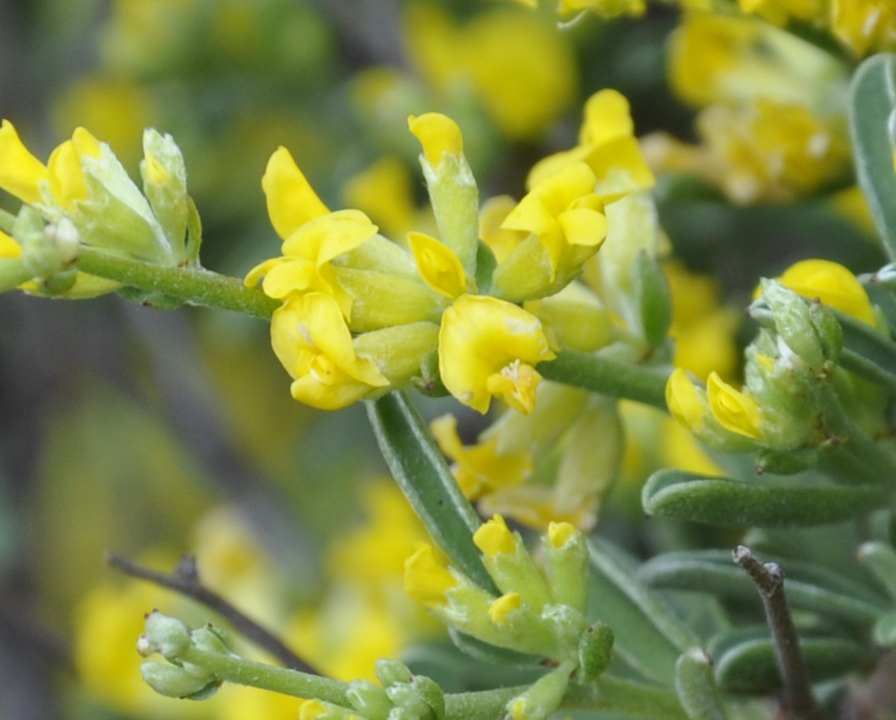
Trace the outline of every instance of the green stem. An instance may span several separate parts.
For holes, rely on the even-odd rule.
[[[492,720],[506,716],[506,706],[509,701],[527,690],[529,686],[517,686],[500,688],[484,691],[450,694],[445,694],[446,712],[446,720]]]
[[[571,350],[563,350],[555,360],[538,364],[537,369],[545,379],[579,387],[608,396],[634,400],[666,411],[665,389],[668,372],[628,364],[587,353]]]
[[[77,263],[78,269],[89,274],[117,281],[139,289],[162,293],[194,305],[230,310],[267,320],[278,306],[279,302],[266,296],[260,289],[246,287],[239,279],[218,274],[201,268],[161,266],[114,256],[102,250],[83,246],[79,250]]]
[[[12,235],[13,227],[15,222],[16,216],[0,208],[0,230],[8,234]]]
[[[237,656],[207,651],[191,646],[180,655],[178,659],[200,666],[224,681],[250,686],[300,698],[315,698],[345,707],[349,706],[347,691],[348,683],[298,671],[274,666]]]

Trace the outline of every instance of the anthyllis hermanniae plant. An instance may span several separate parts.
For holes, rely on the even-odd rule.
[[[238,279],[205,270],[200,262],[201,225],[181,152],[171,135],[145,130],[137,183],[107,145],[80,127],[43,162],[25,147],[10,120],[0,125],[0,189],[21,203],[16,214],[0,210],[0,290],[66,299],[114,293],[160,309],[189,304],[234,311],[270,322],[271,344],[297,402],[333,412],[362,401],[391,475],[431,537],[404,561],[404,591],[445,626],[456,650],[433,642],[423,674],[411,658],[378,660],[375,681],[331,679],[278,647],[270,635],[254,639],[282,659],[282,667],[240,655],[217,622],[195,627],[153,610],[137,643],[145,682],[164,697],[204,700],[228,682],[301,698],[300,720],[546,720],[551,716],[668,720],[891,717],[896,638],[896,550],[892,544],[896,459],[896,54],[896,7],[885,0],[682,2],[682,16],[669,53],[673,88],[697,113],[695,144],[658,133],[638,140],[626,97],[609,88],[587,99],[576,144],[537,161],[528,172],[521,197],[482,197],[465,150],[462,122],[437,111],[409,116],[433,220],[391,235],[359,208],[332,209],[321,199],[286,146],[273,151],[261,180],[271,225],[283,248]],[[802,258],[776,277],[760,279],[746,311],[754,329],[738,363],[706,364],[733,336],[732,316],[707,305],[696,313],[709,335],[698,358],[686,355],[694,322],[680,313],[698,291],[672,258],[653,193],[697,179],[733,205],[792,201],[853,183],[853,171],[889,264],[862,276],[828,259]],[[644,484],[640,499],[647,515],[720,527],[712,542],[689,542],[645,561],[592,532],[613,483],[626,470],[625,435],[644,406],[667,412],[650,416],[655,445],[677,436],[701,462],[666,462]],[[259,630],[202,586],[195,567],[157,576],[117,558],[114,564],[201,600],[224,614],[239,632]],[[452,413],[424,422],[412,399],[415,394],[458,401],[489,420],[474,441],[465,443]],[[585,14],[639,17],[647,11],[642,0],[560,1],[563,23]],[[448,691],[448,660],[460,651],[477,671],[475,690]]]

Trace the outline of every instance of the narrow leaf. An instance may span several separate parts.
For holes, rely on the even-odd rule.
[[[367,402],[368,416],[375,433],[380,450],[396,482],[423,523],[434,542],[444,551],[454,565],[484,589],[499,594],[481,561],[480,554],[472,540],[472,535],[482,523],[475,511],[463,495],[426,425],[405,394],[394,392],[374,401]]]
[[[849,108],[850,129],[855,158],[857,178],[866,199],[876,226],[890,258],[896,260],[896,205],[893,201],[896,196],[896,176],[893,165],[893,143],[888,129],[896,106],[896,55],[881,53],[868,58],[855,73],[850,91]]]
[[[843,330],[843,350],[839,363],[845,368],[885,388],[892,394],[896,394],[896,343],[876,330],[866,323],[845,313],[835,310],[834,312]]]
[[[674,668],[680,653],[700,641],[675,615],[658,594],[643,583],[616,557],[610,546],[599,540],[593,540],[588,543],[592,570],[588,618],[599,620],[612,628],[615,636],[614,651],[630,666],[648,678],[659,681],[671,686],[674,682]]]
[[[743,571],[732,563],[730,553],[723,551],[693,551],[660,555],[641,566],[638,573],[641,579],[655,587],[713,593],[725,598],[757,603],[755,588]],[[799,563],[764,556],[762,561],[777,561],[787,574],[786,589],[788,599],[792,607],[833,617],[855,625],[866,626],[872,624],[887,607],[886,601],[869,599],[867,591],[832,573],[820,572],[816,569],[804,575],[800,572],[803,568]]]
[[[642,489],[642,504],[648,515],[661,515],[710,524],[731,526],[784,527],[819,525],[842,521],[886,504],[887,492],[875,486],[851,486],[804,484],[783,481],[747,483],[725,478],[710,478],[673,469],[665,469],[653,474]]]
[[[735,640],[724,638],[718,643],[714,642],[709,646],[714,660],[715,679],[722,690],[741,693],[769,693],[780,689],[781,682],[773,643],[764,627],[747,632],[743,629],[739,630]],[[842,638],[828,637],[803,637],[800,643],[812,682],[819,682],[847,675],[867,661],[867,650],[854,642]]]
[[[714,676],[712,659],[701,647],[693,647],[682,654],[676,665],[676,689],[681,702],[691,720],[726,720],[727,716],[723,700]]]

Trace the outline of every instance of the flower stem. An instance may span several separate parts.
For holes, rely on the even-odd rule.
[[[166,267],[114,256],[104,251],[82,245],[79,250],[77,263],[78,269],[89,274],[121,282],[126,285],[149,291],[162,293],[193,305],[230,310],[268,320],[280,303],[268,297],[259,289],[246,287],[240,279],[218,274],[199,267]]]
[[[315,698],[345,707],[349,706],[347,691],[348,683],[294,670],[274,666],[251,660],[236,655],[207,651],[191,645],[179,656],[180,660],[191,663],[203,668],[223,681],[250,686],[300,698]]]
[[[571,350],[564,350],[552,361],[538,364],[537,369],[545,379],[579,387],[608,396],[634,400],[666,411],[665,389],[668,372],[628,364],[587,353]]]

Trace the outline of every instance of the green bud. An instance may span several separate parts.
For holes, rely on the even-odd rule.
[[[386,720],[419,720],[411,711],[403,707],[393,707]]]
[[[435,714],[433,708],[427,703],[410,683],[396,683],[386,688],[386,693],[388,697],[396,707],[403,709],[419,720],[435,720]]]
[[[145,619],[145,633],[138,639],[138,652],[145,657],[156,652],[161,654],[167,659],[172,660],[176,658],[190,646],[191,638],[190,632],[185,624],[176,618],[165,615],[154,609]]]
[[[197,676],[178,666],[154,661],[146,661],[141,666],[141,673],[144,680],[150,687],[158,693],[167,697],[199,700],[206,699],[212,695],[220,685],[220,681],[211,674]]]
[[[815,300],[809,303],[810,318],[821,346],[822,354],[828,362],[836,363],[839,359],[843,344],[843,330],[834,313],[828,305]]]
[[[581,635],[578,650],[578,656],[582,679],[587,682],[593,681],[605,672],[612,660],[613,654],[614,634],[609,626],[601,622],[597,622],[587,628]]]
[[[684,652],[677,661],[675,671],[675,683],[677,694],[690,720],[725,720],[727,716],[719,689],[714,678],[711,659],[701,648],[695,647]]]
[[[550,587],[554,601],[568,605],[583,613],[586,609],[588,588],[588,551],[584,535],[569,523],[551,523],[547,534],[542,537],[542,543],[545,548]]]
[[[206,625],[195,629],[190,632],[190,641],[192,646],[203,651],[221,654],[230,654],[231,641],[227,633],[221,628],[208,622]]]
[[[443,309],[432,292],[419,278],[410,278],[386,272],[350,267],[333,267],[340,286],[353,300],[349,327],[353,332],[364,333],[394,326],[424,321],[438,322]]]
[[[375,661],[375,673],[382,686],[387,689],[397,683],[409,683],[413,675],[409,668],[403,663],[397,660],[383,658]]]
[[[393,706],[385,691],[370,681],[357,679],[350,682],[347,692],[347,697],[350,704],[360,715],[369,720],[385,720]]]
[[[431,709],[435,716],[436,720],[445,720],[446,713],[444,693],[441,687],[435,681],[428,677],[420,675],[415,675],[411,680],[411,684],[417,693]]]
[[[186,244],[189,213],[186,186],[186,171],[180,150],[170,135],[163,135],[153,129],[145,129],[143,137],[144,159],[140,164],[144,192],[162,229],[172,253],[179,265],[197,259],[199,247],[199,242],[192,243],[188,256]]]
[[[807,302],[796,293],[774,280],[762,280],[762,293],[774,315],[776,330],[786,345],[804,362],[816,371],[820,369],[825,359],[820,340],[816,334]]]
[[[552,671],[543,676],[528,688],[525,692],[509,701],[506,706],[508,716],[514,720],[546,720],[558,707],[567,689],[570,675],[576,664],[571,661],[566,661]]]

